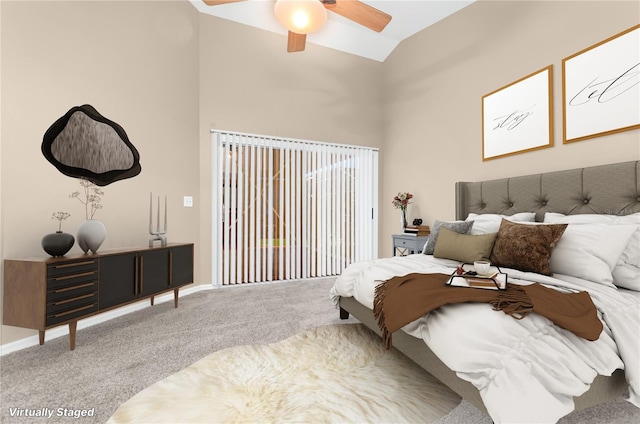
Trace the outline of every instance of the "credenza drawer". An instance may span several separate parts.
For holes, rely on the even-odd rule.
[[[47,294],[47,303],[58,300],[62,299],[75,297],[84,294],[93,292],[97,292],[98,288],[97,280],[82,282],[69,286],[54,288],[49,288]]]
[[[83,273],[89,271],[98,269],[98,259],[86,259],[88,260],[52,264],[47,266],[47,274],[49,278],[54,277],[65,275]]]
[[[47,302],[47,306],[46,311],[47,315],[72,310],[90,303],[98,303],[98,296],[97,292],[91,292],[78,295],[73,297],[60,299],[56,300],[51,300]]]
[[[95,270],[89,270],[84,272],[67,275],[63,275],[48,279],[47,284],[48,291],[55,289],[78,285],[83,283],[92,282],[98,282],[98,273],[97,269]]]
[[[48,312],[46,319],[46,325],[48,326],[75,318],[83,316],[98,310],[98,303],[96,300],[95,302],[78,306],[74,308],[67,310],[56,312],[49,314]]]

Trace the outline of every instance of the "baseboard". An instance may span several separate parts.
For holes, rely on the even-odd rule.
[[[146,308],[151,306],[148,298],[128,305],[78,321],[77,330],[80,330]],[[38,334],[5,344],[0,346],[0,356],[1,356],[39,344],[39,337]],[[46,331],[46,340],[49,340],[69,335],[69,330],[68,325],[63,325]],[[203,284],[180,289],[179,294],[179,298],[193,293],[205,290],[210,290],[218,287],[210,284]],[[172,291],[154,298],[155,304],[171,301],[175,298]]]

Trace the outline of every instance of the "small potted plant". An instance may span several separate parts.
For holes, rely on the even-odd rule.
[[[91,181],[80,179],[79,182],[83,189],[83,193],[76,191],[72,193],[69,197],[78,199],[85,207],[85,216],[86,220],[93,220],[97,210],[102,208],[101,202],[104,192]]]
[[[52,214],[51,219],[55,219],[59,221],[58,226],[58,230],[54,233],[49,234],[43,237],[42,242],[42,247],[45,251],[45,252],[54,257],[60,257],[65,255],[73,246],[75,242],[75,238],[70,234],[62,232],[61,228],[62,222],[67,219],[70,215],[69,213],[59,211]]]

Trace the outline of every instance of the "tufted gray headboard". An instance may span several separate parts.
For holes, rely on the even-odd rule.
[[[557,212],[565,214],[615,214],[622,215],[640,212],[640,161],[626,162],[529,175],[478,182],[456,182],[456,219],[464,220],[469,213],[491,213],[509,215],[522,212],[536,212],[536,221],[543,221],[545,212]]]

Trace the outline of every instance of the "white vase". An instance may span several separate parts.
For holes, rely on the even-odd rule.
[[[106,237],[106,228],[103,223],[97,220],[92,219],[84,221],[79,227],[77,234],[77,240],[78,244],[85,254],[90,250],[91,252],[96,253]]]

